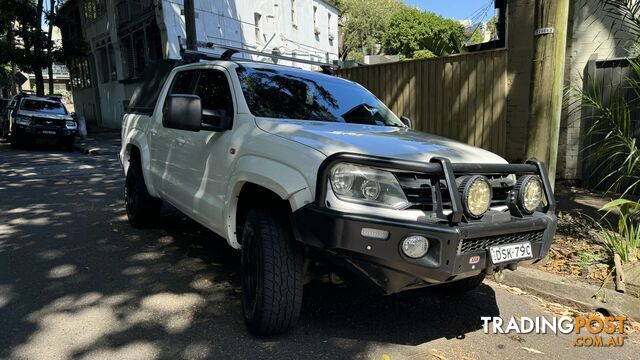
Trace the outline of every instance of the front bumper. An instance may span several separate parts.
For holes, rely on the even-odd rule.
[[[435,158],[428,163],[419,163],[372,157],[354,154],[335,154],[324,161],[319,170],[315,202],[294,212],[292,218],[295,238],[306,245],[310,251],[332,265],[334,270],[344,277],[354,277],[388,294],[408,289],[454,281],[514,265],[526,261],[533,262],[547,256],[556,229],[557,219],[554,213],[556,204],[544,165],[538,161],[530,161],[525,164],[451,164],[447,159]],[[429,175],[446,182],[450,209],[443,209],[441,196],[435,196],[434,216],[419,218],[415,221],[397,220],[375,215],[365,215],[344,213],[333,209],[326,201],[328,178],[331,167],[338,162],[346,162],[388,169],[393,169]],[[514,174],[519,175],[535,174],[541,178],[547,201],[546,205],[531,215],[524,215],[511,209],[505,212],[489,211],[481,220],[471,221],[464,219],[460,196],[456,185],[456,176],[469,174],[494,175]],[[489,247],[514,243],[531,242],[532,257],[494,265],[489,257]],[[422,235],[430,240],[428,253],[420,259],[411,259],[401,252],[401,240],[410,235]],[[362,228],[388,231],[389,235],[385,240],[368,238],[362,235]]]
[[[78,135],[78,129],[70,129],[54,126],[26,125],[20,125],[14,124],[12,130],[12,136],[16,136],[22,138],[56,138],[69,137]]]
[[[394,293],[407,289],[453,281],[491,271],[494,267],[487,252],[488,246],[530,241],[532,246],[532,261],[543,258],[548,252],[556,228],[557,218],[554,214],[537,213],[526,218],[507,218],[501,214],[488,214],[482,221],[451,226],[447,223],[427,223],[398,221],[375,217],[340,213],[334,210],[309,205],[293,213],[293,220],[296,237],[302,241],[315,253],[331,264],[340,275],[350,277],[354,276],[385,293]],[[400,249],[402,239],[410,235],[423,235],[431,241],[427,255],[419,259],[407,258]],[[363,227],[389,231],[389,237],[385,240],[367,238],[361,235]],[[509,266],[505,262],[498,267]]]

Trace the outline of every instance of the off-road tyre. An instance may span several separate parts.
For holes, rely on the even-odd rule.
[[[276,211],[264,209],[253,209],[248,212],[242,236],[242,298],[244,317],[248,328],[251,333],[258,336],[268,336],[281,334],[293,327],[299,316],[302,303],[303,285],[303,250],[301,244],[295,242],[287,216]]]

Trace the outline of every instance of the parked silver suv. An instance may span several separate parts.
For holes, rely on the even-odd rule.
[[[55,140],[59,143],[67,148],[73,149],[75,138],[78,133],[78,124],[72,113],[69,113],[63,103],[56,97],[40,97],[25,93],[21,93],[13,97],[6,109],[6,114],[2,129],[10,139],[12,147],[17,148],[34,142],[38,139],[46,139]]]

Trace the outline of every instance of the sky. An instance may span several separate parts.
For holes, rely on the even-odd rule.
[[[495,11],[493,4],[494,4],[494,0],[406,0],[404,1],[410,5],[416,6],[425,11],[430,11],[447,18],[452,18],[457,20],[472,19],[476,22],[481,21],[485,21],[494,15]]]

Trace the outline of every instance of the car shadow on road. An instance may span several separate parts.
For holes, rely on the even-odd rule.
[[[417,345],[440,338],[464,338],[467,333],[475,331],[482,327],[481,316],[499,316],[500,312],[497,305],[494,291],[491,287],[484,285],[473,291],[463,294],[451,294],[436,287],[412,290],[388,296],[384,296],[358,286],[338,285],[313,281],[305,286],[302,313],[298,325],[292,334],[310,331],[319,336],[334,337],[369,342],[377,342],[407,345]],[[194,256],[219,269],[218,276],[225,274],[236,295],[240,293],[239,267],[240,263],[239,252],[228,248],[225,240],[214,235],[188,218],[177,210],[165,206],[165,218],[160,228],[178,240],[174,243],[190,256]],[[213,237],[207,241],[202,241],[202,237]]]
[[[66,155],[49,157],[38,151],[23,151],[2,159],[0,186],[0,339],[0,358],[126,358],[134,356],[146,358],[346,358],[369,357],[372,343],[418,345],[435,339],[459,337],[480,328],[480,316],[495,316],[499,313],[492,289],[485,285],[462,297],[450,296],[431,289],[416,290],[385,297],[373,295],[355,288],[316,283],[306,285],[301,317],[297,326],[287,335],[260,340],[248,334],[244,325],[240,306],[239,253],[228,246],[226,242],[174,209],[167,207],[155,228],[139,230],[129,227],[122,199],[122,181],[116,160],[97,160],[89,164],[94,168],[80,169],[75,176],[61,175],[43,168],[48,162],[75,162]]]

